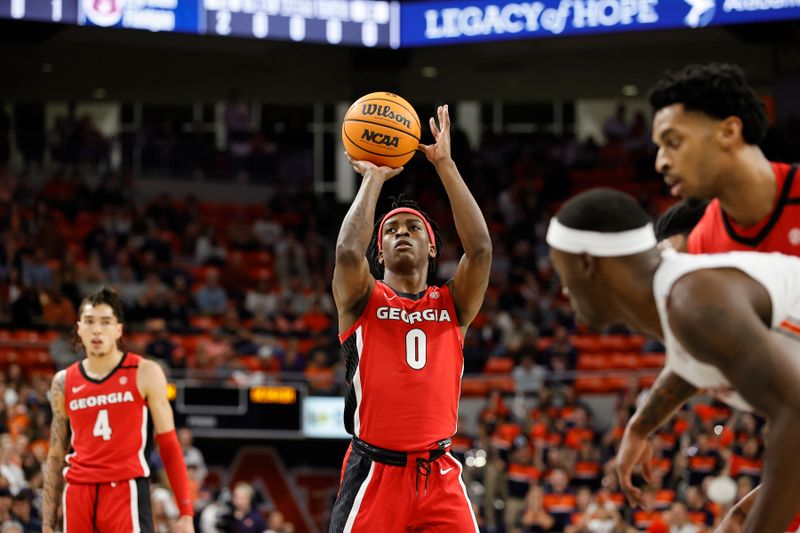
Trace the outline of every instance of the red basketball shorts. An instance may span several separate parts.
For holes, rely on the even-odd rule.
[[[429,463],[430,473],[421,476],[413,454],[409,454],[406,466],[397,466],[380,463],[355,451],[352,443],[344,458],[340,488],[331,516],[330,533],[404,533],[415,531],[450,533],[477,532],[478,527],[461,475],[463,466],[448,452]]]
[[[108,483],[88,484],[65,484],[63,499],[64,511],[64,533],[153,533],[153,528],[148,479],[140,478],[131,480]]]

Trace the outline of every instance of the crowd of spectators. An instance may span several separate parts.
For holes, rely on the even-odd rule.
[[[749,415],[734,415],[718,404],[699,404],[681,411],[656,440],[655,475],[645,492],[656,510],[626,509],[613,470],[613,455],[640,391],[637,379],[619,393],[612,427],[596,427],[591,409],[575,391],[572,375],[579,353],[569,339],[580,332],[548,260],[543,237],[550,214],[567,193],[596,185],[614,185],[634,193],[655,216],[666,204],[661,183],[651,170],[653,153],[638,120],[629,125],[622,114],[606,123],[607,142],[602,144],[543,133],[524,137],[485,135],[478,150],[470,151],[464,135],[454,131],[454,157],[482,208],[495,243],[492,274],[483,309],[464,339],[465,374],[480,373],[494,358],[512,359],[516,391],[534,401],[530,410],[498,390],[489,395],[474,434],[457,434],[453,449],[466,464],[465,477],[484,531],[696,531],[708,529],[724,510],[708,501],[703,485],[709,475],[728,474],[737,479],[740,494],[759,481],[763,443],[763,424]],[[224,205],[205,200],[141,194],[133,177],[109,173],[91,188],[78,172],[56,172],[39,191],[0,164],[0,318],[9,330],[59,331],[49,348],[55,368],[62,368],[79,357],[70,339],[80,298],[104,284],[116,288],[125,304],[127,346],[163,361],[170,372],[256,383],[287,376],[306,381],[313,394],[341,394],[343,378],[330,285],[334,243],[343,208],[304,190],[279,187],[266,205]],[[42,465],[46,454],[49,412],[47,395],[49,373],[38,374],[4,361],[0,375],[0,528],[37,531]],[[431,166],[417,160],[409,164],[402,177],[387,184],[386,196],[405,191],[442,225],[444,240],[435,283],[453,275],[460,253],[446,197]],[[205,464],[189,451],[186,459],[195,483],[199,510],[214,501],[203,484]],[[153,494],[160,530],[168,531],[172,509],[162,487],[156,483]],[[240,487],[234,495],[241,517],[252,511],[252,488]],[[191,437],[184,435],[185,450],[191,449]],[[279,525],[275,531],[291,531],[290,525]]]

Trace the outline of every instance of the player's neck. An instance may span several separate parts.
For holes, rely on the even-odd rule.
[[[115,349],[110,352],[103,354],[94,354],[88,353],[86,358],[82,362],[83,368],[87,375],[94,379],[102,379],[109,375],[119,364],[125,352]]]
[[[620,275],[616,279],[615,285],[616,293],[620,295],[613,304],[617,307],[620,320],[632,330],[658,338],[663,338],[660,318],[653,291],[653,283],[656,272],[661,261],[660,254],[654,248],[653,253],[643,253],[641,259],[635,262],[625,263],[615,266]]]
[[[395,292],[399,292],[411,294],[416,294],[427,289],[427,270],[422,270],[408,274],[399,274],[386,270],[384,273],[383,282],[391,287]]]
[[[718,197],[723,211],[735,222],[740,226],[746,228],[756,224],[768,216],[774,209],[777,197],[776,178],[770,163],[758,147],[752,147],[748,146],[737,159],[730,176]]]

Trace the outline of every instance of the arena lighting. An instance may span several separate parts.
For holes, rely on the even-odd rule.
[[[14,0],[0,3],[0,18],[167,32],[227,36],[365,47],[401,48],[470,42],[539,38],[558,36],[629,32],[768,22],[800,18],[800,0],[437,0],[404,2],[396,0],[212,0],[139,0],[135,2],[98,3],[85,0]]]
[[[635,85],[627,84],[622,86],[621,92],[623,96],[632,97],[636,97],[639,93],[639,88]]]

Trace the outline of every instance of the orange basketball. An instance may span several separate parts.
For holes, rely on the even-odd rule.
[[[345,115],[342,130],[342,141],[347,152],[354,160],[367,160],[379,166],[400,167],[410,160],[418,146],[420,139],[421,128],[418,116],[412,106],[400,96],[387,92],[376,92],[365,95],[352,104]]]

